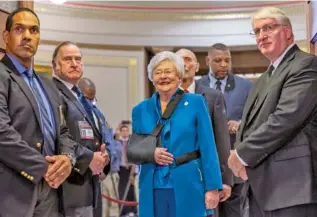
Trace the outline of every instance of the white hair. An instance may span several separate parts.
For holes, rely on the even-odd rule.
[[[184,67],[184,63],[182,58],[178,55],[172,52],[168,51],[164,51],[156,54],[151,60],[147,67],[148,75],[149,80],[153,82],[153,73],[154,71],[160,63],[167,60],[167,61],[171,61],[175,66],[177,74],[180,79],[183,78],[184,72],[185,71]]]
[[[292,26],[289,18],[285,13],[284,11],[276,7],[264,7],[258,10],[253,14],[251,22],[253,26],[254,21],[260,19],[264,19],[271,18],[277,20],[278,23],[280,24],[290,26],[288,27],[292,28]]]

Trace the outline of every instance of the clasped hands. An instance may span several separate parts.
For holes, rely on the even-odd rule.
[[[89,165],[89,167],[91,170],[93,175],[98,175],[102,173],[105,166],[106,166],[110,163],[110,159],[108,154],[106,150],[105,144],[102,144],[99,152],[94,152],[94,156]]]
[[[53,156],[46,156],[45,158],[48,163],[49,163],[47,171],[44,176],[44,178],[50,187],[56,189],[66,180],[71,173],[72,169],[72,166],[71,161],[68,156],[64,155],[55,155]],[[100,174],[103,170],[103,169],[110,161],[108,153],[106,151],[105,144],[102,144],[101,149],[100,147],[100,152],[94,152],[94,155],[92,160],[89,166],[93,173],[93,175]]]

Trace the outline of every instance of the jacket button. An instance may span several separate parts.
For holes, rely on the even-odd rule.
[[[37,148],[41,148],[41,143],[37,143],[36,146]]]

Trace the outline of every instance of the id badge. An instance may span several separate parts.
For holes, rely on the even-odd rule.
[[[94,139],[94,136],[92,128],[88,123],[87,121],[78,121],[79,131],[80,129],[80,135],[81,139],[90,139],[88,140]]]

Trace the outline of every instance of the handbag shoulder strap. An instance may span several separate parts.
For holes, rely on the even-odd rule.
[[[183,94],[184,94],[184,91],[180,90],[176,95],[174,99],[170,101],[162,116],[162,119],[166,120],[169,119],[176,107],[181,99]],[[151,134],[157,137],[161,131],[164,125],[159,122],[154,129]]]

